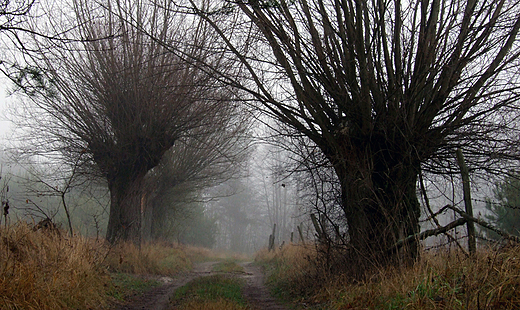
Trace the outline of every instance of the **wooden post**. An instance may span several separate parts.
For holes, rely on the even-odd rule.
[[[463,184],[463,190],[466,214],[473,217],[473,213],[470,188],[469,171],[467,167],[461,150],[457,149],[456,153],[457,159],[461,172]],[[475,226],[473,221],[467,221],[468,245],[469,255],[475,255],[476,251]]]
[[[274,250],[275,238],[276,228],[276,224],[274,224],[272,233],[269,238],[269,242],[268,249],[269,252],[273,250]]]
[[[323,241],[324,238],[322,229],[321,228],[320,224],[317,219],[315,215],[316,214],[311,214],[311,219],[318,236],[318,239],[321,241]]]
[[[301,225],[299,226],[297,226],[298,231],[299,233],[300,239],[303,245],[304,243],[305,245],[305,240],[303,235],[301,226],[303,226]]]

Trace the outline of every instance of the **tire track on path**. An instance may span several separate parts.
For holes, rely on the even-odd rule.
[[[216,262],[206,262],[195,264],[193,269],[190,271],[177,274],[174,278],[166,277],[161,277],[157,279],[165,284],[140,295],[129,299],[122,305],[117,306],[112,310],[165,310],[169,308],[170,297],[171,297],[176,289],[185,285],[196,278],[210,275],[214,273],[212,270],[213,266]]]
[[[247,281],[244,287],[243,292],[245,299],[252,305],[255,310],[283,310],[287,309],[272,296],[265,284],[265,276],[260,267],[250,262],[240,264],[244,267],[245,275],[239,276]]]
[[[217,262],[204,262],[195,264],[193,270],[177,274],[174,278],[166,277],[160,277],[156,280],[163,282],[165,284],[153,289],[141,295],[130,298],[124,304],[113,307],[112,310],[165,310],[170,309],[170,298],[174,293],[176,289],[185,285],[196,278],[223,273],[213,271],[213,267]],[[256,266],[250,262],[240,264],[244,269],[244,273],[239,273],[229,274],[229,276],[244,279],[245,283],[243,290],[243,294],[245,298],[254,310],[284,310],[288,309],[278,302],[270,293],[265,284],[265,277],[260,267]]]

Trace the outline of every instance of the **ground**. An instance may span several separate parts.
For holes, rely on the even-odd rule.
[[[218,274],[218,272],[213,271],[213,266],[218,262],[206,262],[196,264],[191,271],[179,274],[173,278],[167,277],[157,277],[157,280],[164,284],[144,294],[130,298],[122,305],[115,306],[112,310],[164,310],[169,308],[169,297],[172,296],[176,289],[185,285],[196,278]],[[265,279],[260,267],[254,265],[249,262],[241,264],[244,268],[244,273],[237,274],[233,275],[245,279],[245,285],[243,291],[244,296],[255,310],[271,309],[274,310],[282,310],[286,309],[271,296],[265,284]]]

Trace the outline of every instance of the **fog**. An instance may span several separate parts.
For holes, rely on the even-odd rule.
[[[276,223],[275,238],[276,247],[291,241],[300,242],[297,226],[301,228],[305,239],[313,240],[316,233],[310,220],[310,214],[324,212],[330,207],[319,202],[320,198],[309,188],[305,188],[304,175],[293,171],[295,165],[293,153],[271,143],[267,143],[265,138],[255,137],[257,141],[244,165],[244,169],[226,181],[203,188],[197,195],[196,201],[172,203],[171,208],[175,210],[168,232],[163,237],[172,242],[188,243],[236,252],[252,253],[268,245],[269,237]],[[24,220],[35,223],[44,218],[50,218],[66,231],[68,226],[65,210],[60,195],[64,192],[65,202],[69,212],[74,232],[97,238],[105,237],[110,197],[103,181],[78,181],[62,193],[67,177],[66,171],[61,177],[63,163],[35,162],[28,161],[15,163],[12,150],[16,145],[16,136],[13,132],[14,126],[10,120],[9,107],[17,100],[16,95],[8,96],[5,82],[1,90],[0,112],[2,116],[0,123],[2,133],[0,143],[2,147],[1,159],[2,187],[9,186],[9,192],[3,193],[10,203],[8,221]],[[451,181],[445,177],[428,175],[425,184],[430,205],[435,211],[448,203],[463,208],[461,181],[456,175]],[[494,180],[484,180],[474,176],[472,186],[475,217],[481,217],[486,213],[484,198],[493,196],[491,190]],[[430,238],[424,242],[428,248],[449,242],[445,236]],[[443,225],[455,219],[453,212],[447,211],[439,217],[439,222]],[[422,219],[428,218],[423,194],[418,192],[423,208]],[[466,234],[465,229],[461,227],[452,233],[459,238]],[[267,135],[268,130],[258,124],[254,132]],[[431,221],[420,222],[423,229],[436,227]]]

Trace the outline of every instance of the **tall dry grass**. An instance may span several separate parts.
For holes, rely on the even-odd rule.
[[[364,281],[355,283],[343,274],[324,275],[322,269],[319,274],[312,260],[316,252],[311,248],[292,246],[275,253],[261,252],[256,259],[270,266],[270,281],[276,292],[287,292],[285,296],[297,300],[303,301],[307,304],[314,304],[324,309],[520,309],[520,246],[496,249],[492,248],[481,249],[476,257],[469,258],[457,252],[443,251],[423,253],[422,258],[413,266],[404,268],[389,268],[380,270]]]
[[[132,243],[122,243],[109,249],[103,265],[108,267],[111,272],[119,272],[135,274],[144,274],[171,275],[181,271],[187,270],[192,268],[192,262],[188,256],[185,248],[177,245],[166,243],[143,243],[140,247]]]
[[[111,273],[128,273],[125,279],[135,274],[152,274],[169,275],[191,268],[194,260],[204,260],[216,256],[210,250],[193,247],[188,247],[164,243],[145,243],[140,248],[131,243],[127,243],[111,246],[104,242],[78,236],[68,237],[66,232],[55,229],[44,229],[34,230],[32,225],[21,222],[6,228],[0,228],[0,309],[105,309],[115,302],[114,291],[124,296],[126,292],[120,292],[122,285],[116,281],[122,277],[111,277]],[[133,288],[129,288],[129,294]]]
[[[109,281],[108,273],[98,264],[102,259],[104,253],[99,245],[88,239],[80,237],[67,238],[63,236],[57,231],[33,231],[29,225],[23,223],[19,223],[6,229],[0,229],[0,309],[99,309],[107,304],[105,288]]]
[[[267,274],[267,280],[273,289],[275,294],[283,298],[287,298],[309,296],[313,294],[317,283],[321,282],[320,275],[316,267],[317,257],[317,252],[315,246],[311,245],[300,245],[290,244],[282,249],[269,252],[266,248],[256,253],[255,262],[262,265],[265,269]]]

